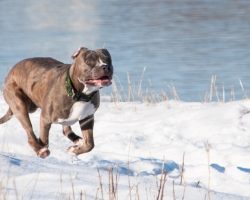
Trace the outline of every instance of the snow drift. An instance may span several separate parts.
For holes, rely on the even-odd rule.
[[[100,181],[102,183],[104,200],[109,198],[109,186],[108,171],[112,166],[118,175],[118,199],[134,199],[138,196],[142,199],[156,199],[158,188],[156,183],[163,171],[167,171],[167,181],[164,192],[164,199],[173,199],[173,195],[178,199],[198,200],[203,199],[250,199],[250,112],[250,101],[245,100],[225,103],[191,103],[172,101],[168,101],[155,104],[139,103],[118,103],[102,102],[100,107],[95,116],[95,125],[94,129],[95,141],[95,147],[92,152],[74,158],[66,152],[67,147],[71,145],[70,141],[62,135],[62,129],[60,125],[53,125],[50,134],[50,144],[51,156],[45,160],[37,158],[29,146],[25,133],[15,118],[0,126],[0,197],[8,199],[66,199],[78,199],[82,197],[89,199],[101,199]],[[37,136],[39,131],[39,110],[30,116]],[[2,116],[8,108],[1,95],[0,100],[0,112]],[[72,127],[77,133],[81,133],[77,124]],[[96,170],[100,170],[101,181]]]

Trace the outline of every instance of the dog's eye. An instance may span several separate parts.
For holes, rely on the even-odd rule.
[[[94,60],[87,60],[86,63],[87,65],[93,68],[94,66],[95,68],[96,62],[95,60]]]
[[[98,58],[97,54],[93,51],[91,51],[86,55],[85,56],[85,62],[88,66],[92,67],[96,66],[96,65]]]

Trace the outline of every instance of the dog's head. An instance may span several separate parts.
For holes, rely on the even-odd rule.
[[[111,56],[107,49],[104,49],[90,50],[86,48],[82,47],[72,55],[73,60],[74,58],[75,71],[77,71],[78,80],[87,87],[95,87],[100,88],[105,86],[109,86],[112,82],[113,69]]]

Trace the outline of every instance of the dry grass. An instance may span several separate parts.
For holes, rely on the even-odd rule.
[[[124,189],[120,189],[119,177],[120,179],[119,169],[119,165],[114,165],[105,171],[97,169],[97,173],[96,190],[91,194],[87,191],[83,190],[77,181],[76,176],[70,176],[67,180],[63,180],[63,175],[61,172],[60,175],[59,180],[57,185],[53,185],[53,187],[58,187],[58,192],[55,199],[64,200],[68,199],[75,200],[86,200],[90,199],[101,200],[116,200],[120,199],[135,200],[174,200],[178,199],[185,200],[186,191],[185,174],[185,153],[183,153],[179,168],[179,178],[170,178],[167,171],[164,168],[164,163],[163,161],[161,174],[153,176],[157,181],[148,187],[146,185],[136,181],[136,177],[130,180],[130,175],[128,174],[129,183],[123,180],[121,187]],[[39,174],[37,174],[29,185],[29,190],[23,191],[19,188],[15,181],[15,178],[13,178],[11,168],[9,168],[9,171],[4,180],[0,180],[0,200],[21,200],[26,198],[28,193],[28,199],[36,199],[38,190],[37,185],[40,185]],[[208,200],[212,200],[210,190],[211,180],[210,154],[211,146],[207,141],[204,145],[207,157],[208,176],[207,183],[207,192],[204,198]],[[66,184],[67,186],[67,191],[62,187]],[[129,155],[128,153],[128,166],[129,164]],[[178,187],[178,191],[176,194],[176,187]],[[198,182],[196,187],[198,187],[200,182]],[[183,188],[183,192],[181,193],[181,188]],[[86,193],[92,197],[88,197]]]
[[[144,68],[141,77],[140,75],[140,80],[134,81],[131,77],[129,73],[127,73],[127,83],[123,85],[118,77],[114,76],[113,80],[111,96],[111,102],[119,103],[120,102],[131,102],[136,101],[148,103],[156,103],[164,101],[171,100],[181,101],[182,99],[174,85],[168,85],[160,91],[156,91],[153,89],[151,81],[148,81],[148,84],[146,86],[144,85],[145,81],[143,81],[144,75],[146,69]],[[203,102],[223,102],[232,101],[236,100],[236,96],[234,86],[227,87],[227,93],[224,85],[219,86],[218,81],[216,75],[212,75],[210,82],[208,91],[204,94]],[[244,86],[243,82],[239,78],[239,85],[241,89],[242,95],[242,99],[248,99],[247,91]]]
[[[115,167],[110,167],[106,172],[105,170],[103,175],[99,169],[97,169],[97,175],[98,179],[96,193],[94,194],[88,194],[95,197],[94,200],[113,200],[124,199],[124,189],[119,196],[119,179],[118,166]],[[76,186],[74,178],[72,177],[69,178],[69,183],[67,183],[62,178],[62,173],[59,178],[58,189],[58,194],[55,194],[56,198],[54,199],[64,200],[68,199],[73,200],[82,200],[93,199],[87,197],[86,192]],[[1,181],[0,182],[0,200],[25,200],[27,195],[29,199],[37,199],[36,189],[36,185],[39,183],[39,179],[33,181],[35,182],[29,186],[31,190],[27,191],[18,192],[18,189],[15,180],[11,178],[12,182],[13,182],[12,187],[13,188],[11,192],[7,192],[7,185]],[[168,177],[167,171],[162,170],[162,174],[154,176],[157,180],[156,185],[149,188],[149,192],[146,193],[147,199],[152,200],[150,199],[159,200],[163,200],[167,198],[165,189]],[[148,189],[143,185],[141,185],[137,182],[132,182],[128,188],[127,193],[127,200],[145,200],[145,193],[141,192]],[[176,200],[175,193],[175,183],[173,180],[172,184],[173,196],[173,200]],[[69,185],[68,192],[70,193],[65,193],[63,186],[65,184]],[[172,185],[168,183],[169,187]],[[40,195],[39,199],[43,197]],[[8,183],[8,187],[11,185]],[[169,181],[172,182],[171,178]],[[184,195],[182,199],[184,200]]]
[[[143,74],[138,82],[133,81],[129,73],[127,73],[127,88],[124,88],[121,83],[119,78],[114,76],[113,80],[111,96],[111,101],[115,103],[124,102],[130,102],[137,101],[149,103],[155,103],[168,100],[169,98],[166,91],[156,92],[149,87],[144,89],[142,85],[143,80],[142,82]],[[173,96],[173,99],[178,100],[180,100],[177,91],[173,86],[171,92]]]
[[[209,142],[208,144],[208,140],[205,144],[205,148],[207,156],[207,160],[208,172],[208,177],[207,190],[207,194],[208,200],[211,200],[211,196],[210,192],[211,188],[211,175],[210,160],[210,147],[211,149]]]
[[[158,187],[158,192],[156,200],[163,200],[164,198],[164,192],[165,186],[167,179],[167,172],[163,170],[162,169],[162,173],[160,179],[160,183]]]

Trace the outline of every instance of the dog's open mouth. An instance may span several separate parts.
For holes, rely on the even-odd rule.
[[[108,86],[112,84],[112,80],[111,78],[107,76],[103,76],[103,77],[96,79],[90,79],[84,82],[86,83],[86,84],[94,86],[98,86],[102,87],[104,86]]]

